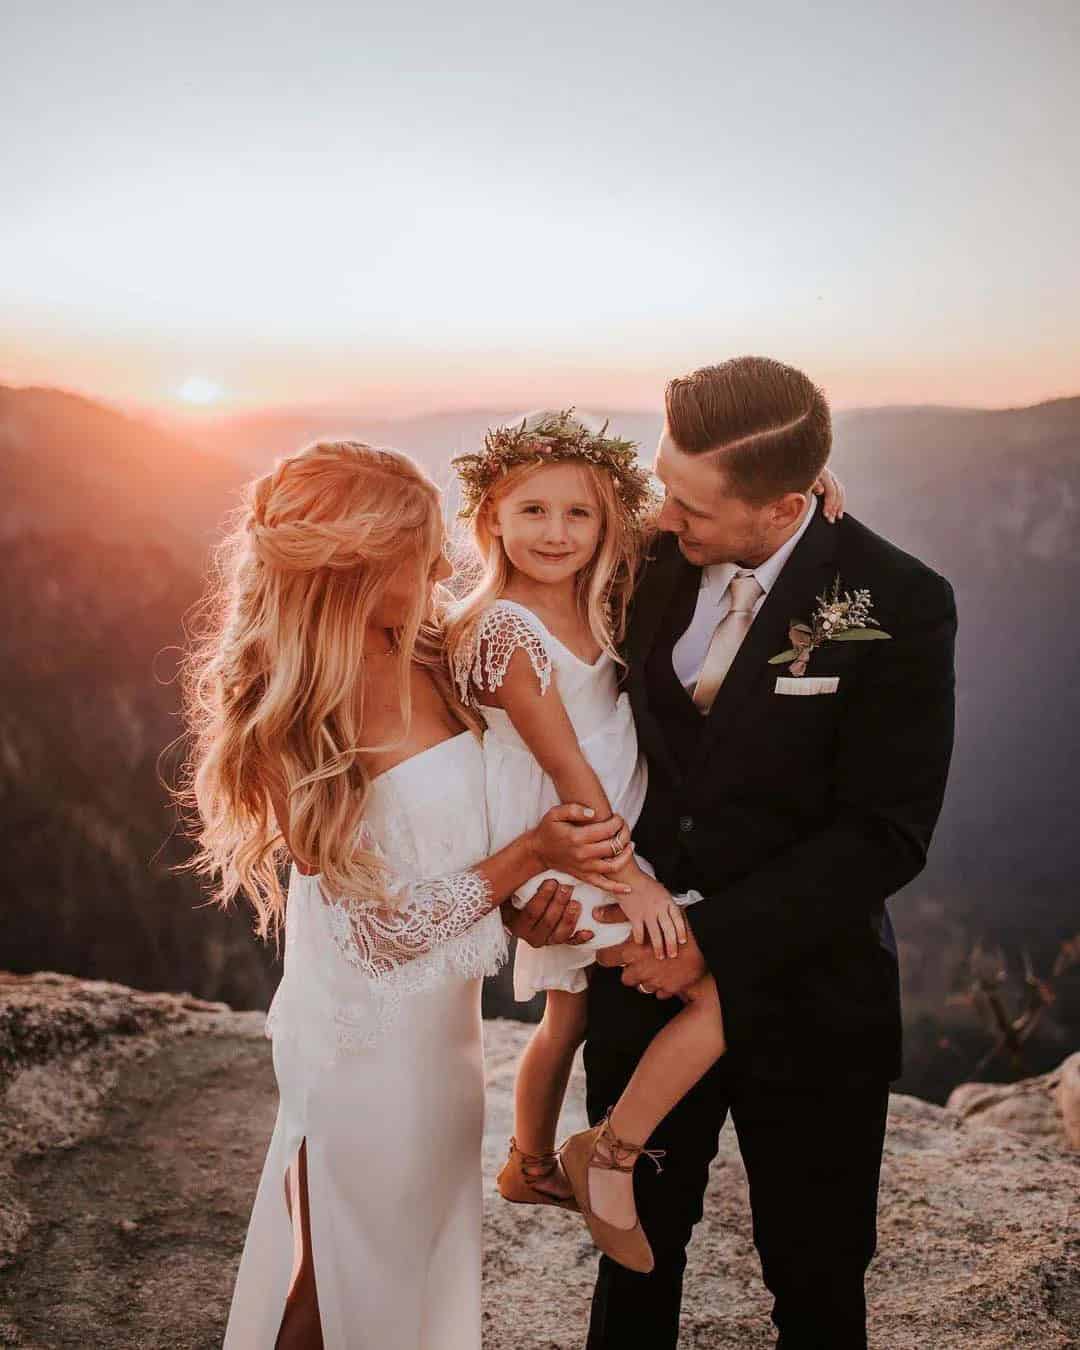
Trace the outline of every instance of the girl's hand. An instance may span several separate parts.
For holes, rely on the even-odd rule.
[[[633,940],[637,943],[651,945],[654,956],[660,960],[678,955],[680,946],[687,942],[687,928],[684,914],[664,886],[642,872],[640,880],[628,894],[618,902],[631,924]]]
[[[632,889],[629,885],[612,877],[632,857],[633,845],[622,817],[614,815],[605,821],[592,823],[593,815],[588,808],[575,804],[561,804],[550,809],[530,834],[531,846],[539,862],[538,871],[553,870],[562,871],[614,894],[627,895]]]
[[[844,516],[846,501],[846,490],[843,484],[829,469],[825,468],[811,490],[823,499],[822,506],[826,517],[831,524]]]

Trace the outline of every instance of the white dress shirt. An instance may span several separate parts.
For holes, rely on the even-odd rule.
[[[676,643],[672,652],[672,663],[677,677],[689,691],[696,685],[708,649],[717,626],[729,612],[731,605],[729,586],[732,578],[741,570],[735,563],[711,564],[702,569],[700,588],[693,617],[689,626]],[[756,616],[792,553],[808,527],[817,507],[816,495],[811,494],[809,504],[799,528],[779,549],[757,568],[748,570],[755,577],[763,592],[752,612]]]

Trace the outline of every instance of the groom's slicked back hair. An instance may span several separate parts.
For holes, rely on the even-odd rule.
[[[832,438],[830,413],[824,393],[801,371],[766,357],[743,356],[673,379],[666,388],[665,398],[668,432],[680,450],[691,455],[714,451],[733,493],[754,506],[764,505],[788,493],[809,490],[828,460]]]

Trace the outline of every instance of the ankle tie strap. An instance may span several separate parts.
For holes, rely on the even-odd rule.
[[[658,1174],[662,1173],[663,1169],[661,1161],[666,1155],[666,1149],[647,1149],[643,1146],[622,1140],[615,1135],[610,1122],[611,1107],[603,1118],[601,1130],[596,1140],[596,1147],[589,1165],[626,1173],[632,1173],[639,1157],[645,1157],[654,1165]],[[597,1150],[602,1143],[607,1150],[608,1156],[603,1158]]]
[[[526,1179],[531,1179],[527,1168],[541,1169],[535,1173],[536,1179],[542,1179],[551,1173],[558,1161],[558,1153],[530,1154],[525,1152],[518,1147],[515,1138],[511,1137],[509,1143],[509,1156],[518,1155],[521,1163],[522,1172]]]

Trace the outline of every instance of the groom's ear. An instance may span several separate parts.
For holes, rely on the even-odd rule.
[[[805,493],[790,492],[775,500],[771,506],[773,527],[779,530],[787,529],[799,519],[806,507],[807,498]]]

